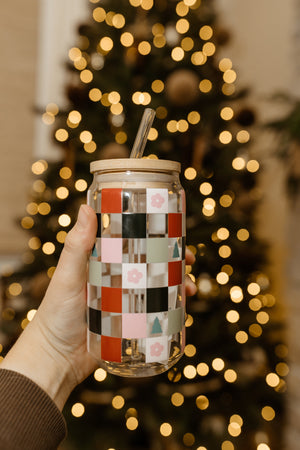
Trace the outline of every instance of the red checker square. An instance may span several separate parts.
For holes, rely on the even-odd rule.
[[[168,263],[168,284],[169,286],[180,285],[182,282],[182,261],[174,261]]]
[[[122,313],[122,288],[118,288],[106,287],[102,286],[101,291],[101,310],[104,311],[109,312]]]
[[[101,335],[101,359],[108,361],[115,362],[121,362],[122,339],[120,338],[105,336]]]
[[[182,214],[180,213],[169,213],[168,216],[168,236],[171,237],[181,237],[182,235]]]
[[[122,213],[122,189],[118,188],[103,188],[101,192],[101,212],[104,213]]]

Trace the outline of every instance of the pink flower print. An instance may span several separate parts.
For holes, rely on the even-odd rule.
[[[159,357],[161,355],[164,348],[159,342],[157,342],[151,346],[150,349],[151,356],[154,356]]]
[[[154,194],[156,195],[151,196],[151,206],[158,208],[161,208],[165,200],[159,193]]]
[[[140,280],[143,276],[144,275],[135,268],[132,269],[132,270],[128,272],[127,277],[128,282],[132,282],[133,283],[138,284]]]

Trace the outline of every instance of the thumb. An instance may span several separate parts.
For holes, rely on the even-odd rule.
[[[93,247],[95,241],[97,228],[97,218],[93,209],[87,205],[81,205],[78,215],[77,221],[74,226],[69,232],[66,237],[63,250],[60,257],[52,280],[54,284],[59,283],[60,288],[66,288],[71,289],[74,293],[79,291],[86,282],[86,267],[89,253]]]

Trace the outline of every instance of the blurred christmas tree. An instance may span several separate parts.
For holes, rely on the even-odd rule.
[[[79,27],[79,43],[69,51],[70,79],[67,88],[68,107],[60,112],[56,105],[48,105],[43,116],[44,123],[55,123],[55,139],[62,147],[62,161],[48,164],[44,161],[36,161],[32,167],[35,178],[26,215],[20,223],[30,232],[29,250],[24,256],[24,267],[7,277],[2,318],[3,340],[10,341],[31,318],[52,275],[67,232],[74,223],[79,204],[85,201],[85,192],[91,180],[89,164],[92,160],[128,156],[146,104],[156,110],[156,117],[146,149],[149,156],[181,161],[183,167],[182,182],[187,194],[187,243],[196,256],[195,266],[187,268],[198,287],[197,295],[187,303],[187,345],[184,358],[167,373],[150,379],[134,380],[117,378],[100,369],[74,391],[65,409],[69,430],[69,439],[63,444],[65,449],[172,449],[191,448],[201,450],[278,450],[282,448],[282,394],[288,369],[284,361],[286,347],[281,343],[278,326],[272,318],[275,300],[271,293],[266,268],[266,247],[255,237],[254,214],[259,195],[256,182],[259,163],[249,155],[250,128],[256,118],[252,110],[238,108],[240,94],[235,91],[236,74],[230,59],[217,57],[217,49],[228,41],[228,33],[218,27],[211,0],[90,0],[92,9],[91,22]]]

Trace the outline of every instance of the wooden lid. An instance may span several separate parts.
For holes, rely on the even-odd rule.
[[[154,159],[142,158],[143,159],[135,158],[122,158],[120,159],[111,159],[99,160],[91,162],[90,167],[91,174],[98,171],[121,170],[135,170],[158,171],[173,171],[180,172],[181,168],[181,164],[175,161]]]

